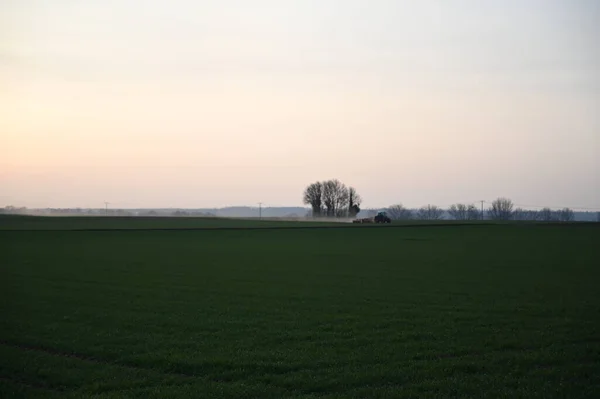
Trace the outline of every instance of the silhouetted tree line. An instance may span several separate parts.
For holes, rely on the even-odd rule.
[[[448,212],[451,217],[456,220],[476,220],[481,219],[480,212],[475,205],[471,204],[462,204],[454,204],[450,206]]]
[[[401,204],[395,204],[385,209],[386,212],[390,219],[397,221],[416,220],[440,220],[444,219],[445,210],[437,206],[429,204],[420,208],[415,210],[407,208]]]
[[[9,205],[1,209],[0,208],[0,213],[7,214],[27,214],[28,210],[26,207],[17,207]]]
[[[499,198],[492,202],[492,206],[488,210],[489,219],[494,220],[515,220],[544,221],[549,222],[553,221],[564,222],[569,222],[574,220],[574,212],[569,208],[565,208],[555,211],[547,207],[538,211],[534,210],[525,210],[521,208],[514,208],[514,204],[510,199],[504,198]]]
[[[443,219],[446,215],[455,220],[480,220],[484,219],[501,221],[502,220],[536,221],[557,222],[569,222],[575,219],[575,212],[569,208],[565,208],[558,210],[553,210],[549,208],[544,208],[540,210],[527,210],[520,208],[515,208],[511,199],[501,197],[493,201],[490,207],[482,211],[473,204],[465,204],[459,203],[451,205],[446,211],[434,205],[428,205],[415,210],[408,209],[401,204],[392,205],[386,209],[388,216],[393,220],[438,220]],[[598,213],[598,221],[600,221],[600,213]]]
[[[360,211],[361,197],[353,187],[348,187],[337,179],[327,180],[313,183],[306,187],[304,192],[303,199],[304,204],[310,205],[312,217],[335,217],[339,218],[346,217],[355,217]]]

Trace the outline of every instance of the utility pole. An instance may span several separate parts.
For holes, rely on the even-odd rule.
[[[257,203],[259,204],[259,221],[262,217],[262,204],[261,202]]]
[[[108,205],[109,203],[105,201],[105,213],[107,217],[108,215]]]
[[[482,200],[480,201],[481,203],[481,210],[482,220],[484,220],[484,202],[486,201]]]

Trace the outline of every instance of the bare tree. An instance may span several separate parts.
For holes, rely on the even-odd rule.
[[[458,220],[480,220],[480,213],[476,206],[472,204],[469,205],[457,203],[450,206],[447,212],[448,212],[453,219]]]
[[[360,212],[360,204],[362,200],[360,196],[354,188],[349,188],[336,179],[331,179],[326,181],[314,183],[307,187],[304,194],[304,203],[311,205],[313,215],[323,215],[323,213],[330,217],[339,217],[354,216]]]
[[[323,183],[323,202],[326,209],[326,213],[329,218],[335,216],[335,206],[336,202],[335,191],[336,190],[335,183],[331,180]]]
[[[320,182],[310,184],[305,190],[304,193],[303,203],[311,206],[312,217],[320,217],[322,213],[323,207],[323,184]]]
[[[569,222],[574,220],[574,212],[569,208],[563,208],[562,210],[558,211],[558,217],[559,221],[564,222]]]
[[[480,212],[475,205],[468,205],[467,210],[467,220],[477,220],[481,219],[481,214]]]
[[[530,221],[534,221],[539,220],[539,212],[538,212],[534,210],[527,210],[522,208],[518,208],[514,210],[513,215],[513,219],[515,220]]]
[[[556,216],[553,211],[550,208],[546,207],[539,211],[539,220],[547,222],[554,221],[556,221]]]
[[[454,204],[449,207],[448,212],[453,219],[458,220],[467,220],[468,218],[468,207],[466,204],[462,204],[458,203],[460,204]]]
[[[513,203],[510,199],[506,198],[498,198],[492,202],[492,206],[488,210],[488,214],[492,220],[508,220],[512,219],[513,215],[513,207],[514,207]]]
[[[413,218],[413,212],[405,207],[401,204],[397,204],[395,205],[389,206],[386,210],[388,216],[393,220],[409,220]]]
[[[517,220],[522,221],[527,220],[528,212],[528,211],[522,208],[516,208],[513,212],[513,220]]]
[[[335,217],[347,217],[349,209],[349,191],[347,187],[342,183],[336,180],[335,203]]]
[[[440,208],[434,205],[428,205],[420,208],[417,212],[417,219],[424,220],[439,220],[443,219],[443,209]]]
[[[345,216],[348,207],[349,195],[347,187],[337,179],[334,179],[323,182],[323,196],[325,205],[327,209],[327,216],[332,217],[340,217]]]

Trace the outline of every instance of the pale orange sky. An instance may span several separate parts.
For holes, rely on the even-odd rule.
[[[102,207],[105,200],[121,207],[217,207],[231,205],[300,205],[304,186],[316,180],[336,178],[357,188],[367,207],[381,207],[400,202],[410,206],[472,202],[506,195],[519,204],[600,208],[600,55],[596,37],[600,37],[600,3],[593,0],[427,1],[274,1],[144,1],[8,0],[0,3],[0,206],[57,207]]]

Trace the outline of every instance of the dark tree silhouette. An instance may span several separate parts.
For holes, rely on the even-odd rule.
[[[362,201],[361,197],[360,196],[357,192],[355,188],[351,187],[348,190],[348,194],[349,199],[348,206],[348,216],[354,218],[360,211],[360,205]]]
[[[468,205],[467,210],[467,220],[477,220],[481,219],[481,214],[477,207],[476,206],[471,204],[472,205]]]
[[[513,203],[510,199],[506,198],[498,198],[492,202],[492,206],[488,210],[488,214],[491,220],[511,220],[513,216]]]
[[[354,217],[360,212],[361,197],[353,187],[348,188],[347,186],[336,179],[332,179],[326,181],[314,183],[310,185],[305,189],[304,196],[304,203],[311,205],[313,218],[325,215],[329,217],[345,217],[349,216]]]
[[[530,221],[534,221],[539,220],[540,216],[539,212],[535,210],[528,210],[520,208],[516,208],[513,213],[513,220]]]
[[[388,216],[393,220],[409,220],[413,218],[413,212],[409,209],[405,207],[402,204],[390,205],[386,210]]]
[[[323,182],[323,201],[326,208],[327,216],[330,217],[334,217],[339,216],[338,213],[339,206],[344,200],[344,193],[346,196],[346,202],[347,200],[347,190],[343,184],[337,179],[334,179]]]
[[[420,208],[417,212],[417,219],[424,220],[439,220],[443,219],[444,210],[434,205],[428,205]]]
[[[559,221],[564,222],[569,222],[574,220],[574,212],[569,208],[563,208],[562,210],[558,211],[558,217]]]
[[[550,208],[546,207],[539,211],[539,220],[547,222],[556,221],[557,219],[555,214]]]
[[[448,212],[453,219],[458,220],[476,220],[480,219],[480,213],[476,206],[471,204],[470,205],[457,203],[459,204],[454,204],[449,207]]]
[[[304,196],[303,200],[304,204],[311,205],[312,217],[320,217],[322,213],[323,207],[323,185],[321,182],[317,182],[311,184],[307,186],[304,192]]]

